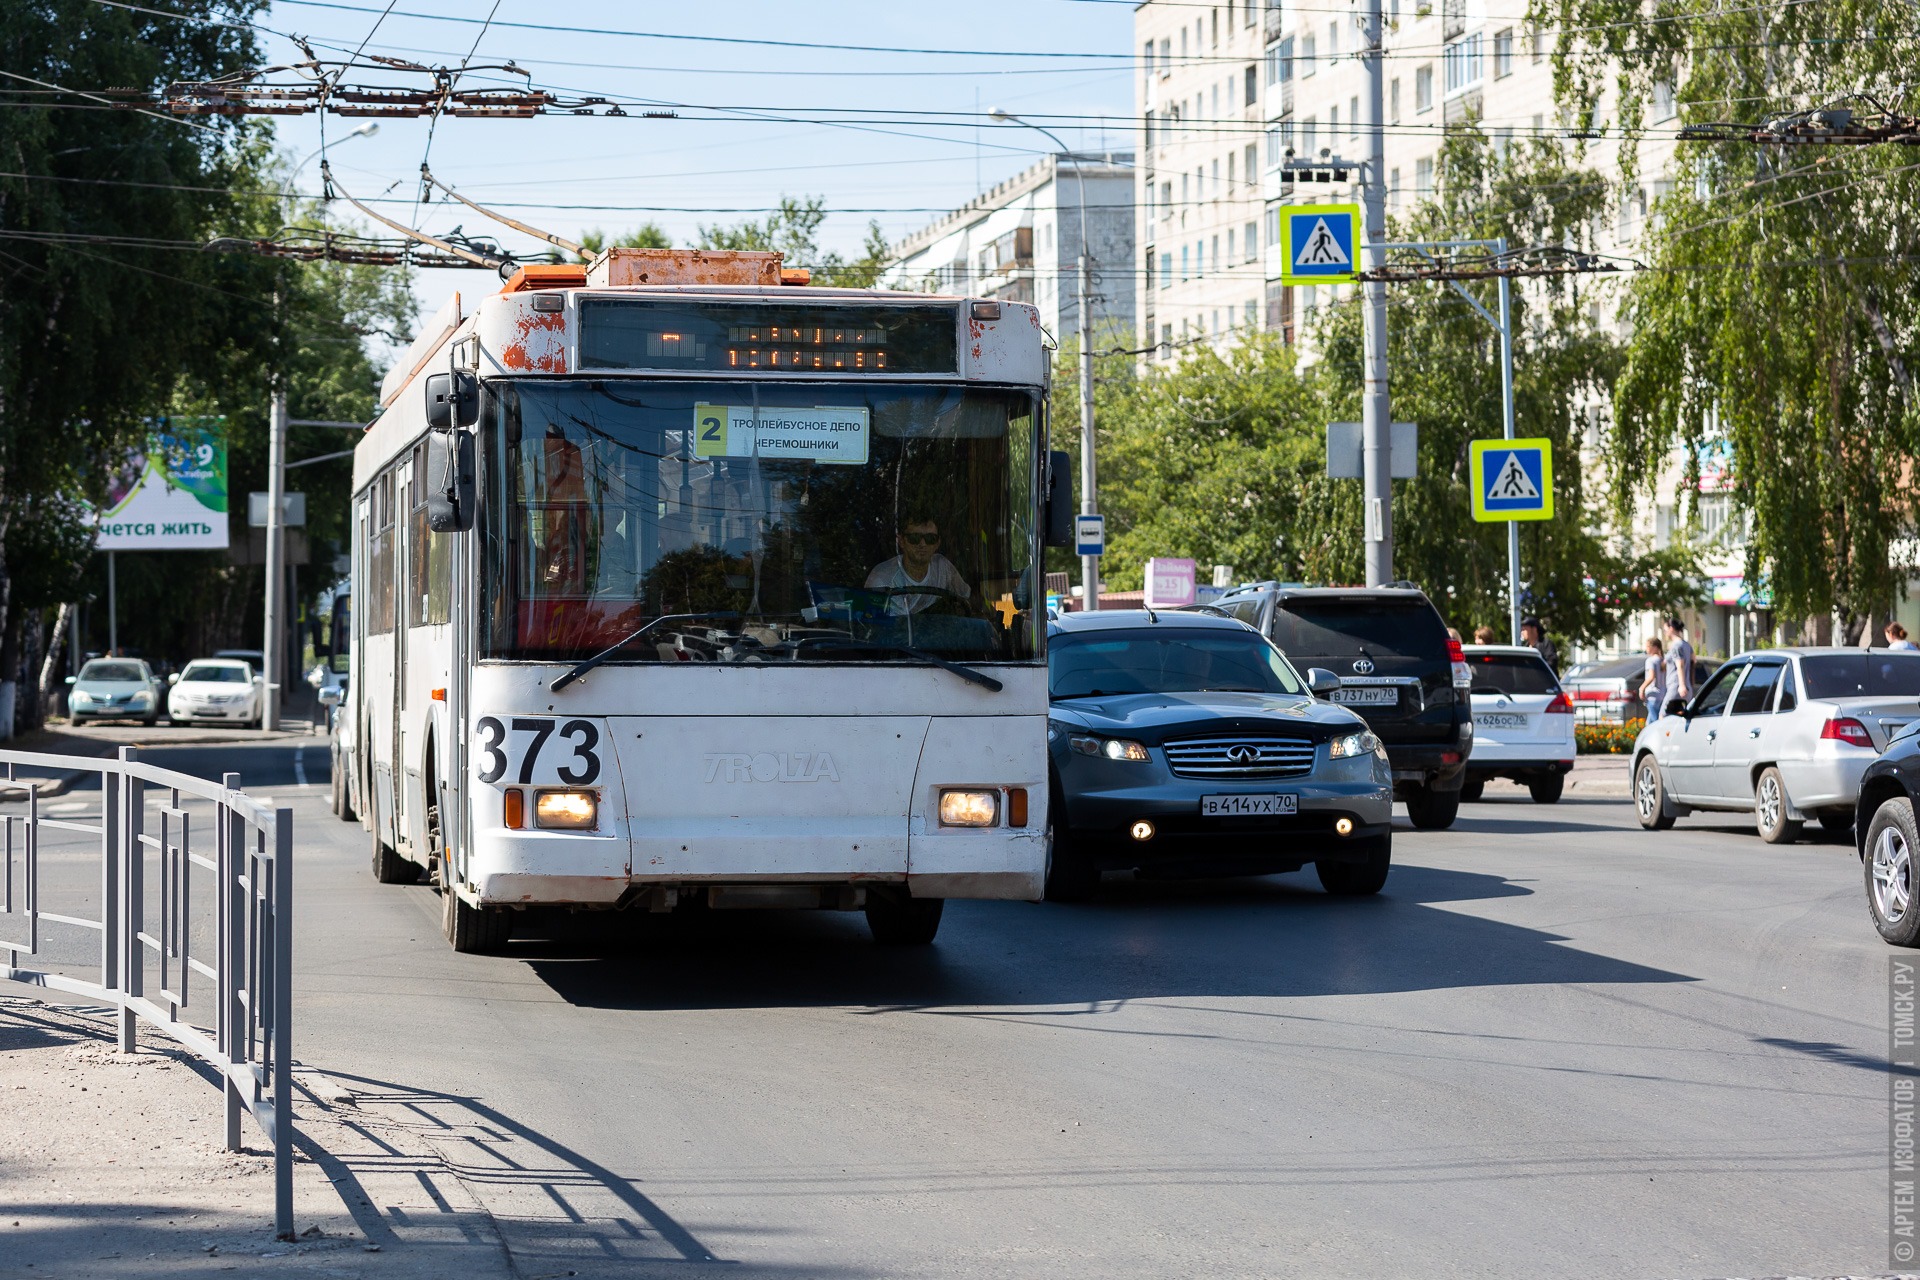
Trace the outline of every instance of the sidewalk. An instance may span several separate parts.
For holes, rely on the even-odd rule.
[[[222,1273],[489,1280],[513,1274],[497,1229],[439,1152],[404,1124],[361,1115],[350,1093],[318,1074],[296,1070],[295,1224],[299,1239],[284,1243],[272,1237],[273,1183],[270,1153],[251,1117],[243,1120],[243,1152],[224,1151],[224,1101],[211,1072],[159,1033],[142,1027],[141,1053],[120,1055],[105,1011],[0,995],[0,1251],[0,1278],[201,1276]]]

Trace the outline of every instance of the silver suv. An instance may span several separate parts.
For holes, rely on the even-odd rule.
[[[1899,729],[1920,716],[1920,652],[1839,648],[1787,648],[1740,653],[1715,672],[1688,704],[1647,724],[1634,743],[1632,792],[1641,826],[1661,830],[1694,809],[1752,811],[1761,837],[1771,843],[1791,842],[1810,817],[1832,832],[1850,829],[1863,772]]]

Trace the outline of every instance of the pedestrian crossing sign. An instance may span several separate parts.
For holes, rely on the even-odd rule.
[[[1361,213],[1359,204],[1287,206],[1281,210],[1282,240],[1282,283],[1303,285],[1353,282],[1355,277]]]
[[[1546,439],[1492,439],[1470,441],[1473,519],[1482,522],[1547,520],[1553,517],[1551,441]]]

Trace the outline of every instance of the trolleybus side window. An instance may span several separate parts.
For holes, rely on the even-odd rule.
[[[367,628],[368,634],[383,634],[393,631],[395,619],[394,603],[395,535],[393,508],[394,475],[389,469],[374,480],[370,494],[370,518],[367,525],[368,539],[368,599],[366,605]]]
[[[900,660],[901,644],[972,660],[1033,660],[1042,645],[1036,607],[1037,535],[1029,515],[1039,462],[1037,400],[1027,392],[989,388],[877,383],[712,383],[606,380],[495,382],[484,442],[490,497],[482,524],[490,657],[583,658],[652,622],[657,628],[620,655],[630,661]]]
[[[426,451],[424,445],[417,445],[413,451],[412,509],[409,518],[409,626],[446,624],[450,619],[451,569],[453,549],[452,535],[430,533],[427,522],[427,495],[434,478],[426,474]]]

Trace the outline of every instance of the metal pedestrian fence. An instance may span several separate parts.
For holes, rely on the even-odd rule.
[[[226,773],[218,783],[141,763],[133,747],[110,760],[0,750],[0,930],[0,977],[81,996],[116,1009],[120,1051],[136,1052],[139,1022],[166,1033],[214,1069],[224,1084],[227,1149],[240,1150],[243,1113],[251,1114],[271,1145],[274,1163],[276,1236],[292,1239],[291,943],[292,939],[292,815],[288,808],[270,809],[242,792],[238,773]],[[98,813],[87,803],[48,805],[22,770],[98,775]]]

